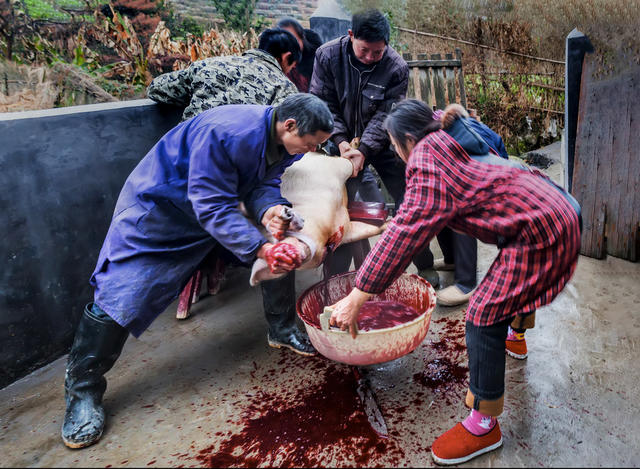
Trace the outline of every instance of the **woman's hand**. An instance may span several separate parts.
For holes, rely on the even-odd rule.
[[[333,310],[330,320],[330,325],[340,327],[341,330],[349,329],[351,336],[355,339],[357,335],[357,321],[361,307],[372,295],[355,288],[354,288],[349,295],[331,306]]]

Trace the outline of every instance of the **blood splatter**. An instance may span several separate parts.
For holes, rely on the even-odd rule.
[[[252,397],[242,413],[242,430],[229,436],[218,445],[214,444],[198,452],[194,459],[209,467],[223,467],[238,466],[245,467],[268,466],[291,467],[308,467],[334,465],[336,460],[341,461],[340,465],[373,466],[381,467],[399,464],[405,454],[393,440],[380,438],[371,427],[362,409],[362,405],[356,393],[357,383],[349,368],[324,361],[324,378],[319,384],[297,390],[271,394],[261,391]]]
[[[459,320],[443,318],[432,322],[436,324],[444,325],[440,333],[440,339],[436,341],[429,341],[425,346],[431,349],[437,353],[437,357],[425,360],[425,369],[413,375],[413,380],[437,393],[442,393],[450,404],[449,398],[468,386],[468,368],[465,363],[466,355],[464,322]]]

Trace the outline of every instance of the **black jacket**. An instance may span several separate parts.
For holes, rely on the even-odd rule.
[[[328,105],[334,117],[335,125],[332,140],[337,146],[343,141],[350,141],[355,137],[361,137],[359,150],[367,157],[389,149],[389,138],[383,127],[383,122],[393,103],[404,99],[407,91],[409,71],[407,64],[397,52],[388,45],[381,61],[361,71],[355,66],[356,60],[351,50],[349,36],[343,36],[321,46],[317,51],[309,92],[323,99]]]

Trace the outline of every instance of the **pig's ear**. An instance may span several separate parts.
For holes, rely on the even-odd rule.
[[[257,285],[261,282],[265,280],[270,280],[274,279],[279,278],[286,274],[272,274],[267,263],[264,259],[258,258],[253,264],[250,279],[250,284],[252,287]]]

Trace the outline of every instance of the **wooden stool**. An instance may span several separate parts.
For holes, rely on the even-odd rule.
[[[189,317],[191,306],[199,300],[203,277],[206,276],[208,294],[213,295],[217,294],[220,290],[226,269],[224,261],[217,256],[212,251],[205,259],[189,280],[180,295],[176,316],[177,319],[185,319]]]

